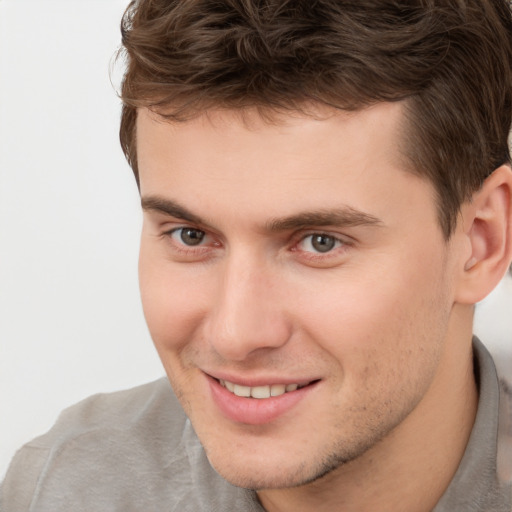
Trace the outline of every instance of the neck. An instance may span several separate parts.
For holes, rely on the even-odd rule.
[[[432,510],[447,488],[457,469],[468,442],[476,414],[478,399],[478,394],[474,377],[470,329],[458,329],[457,335],[450,336],[435,378],[428,392],[412,413],[385,438],[359,458],[338,468],[317,481],[297,488],[264,490],[258,493],[259,499],[267,512],[310,512],[374,512],[428,512]],[[459,315],[460,325],[470,325],[463,318],[472,312],[464,311]]]

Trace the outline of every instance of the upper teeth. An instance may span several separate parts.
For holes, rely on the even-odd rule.
[[[279,396],[287,392],[294,391],[303,386],[298,384],[290,384],[286,385],[282,384],[267,385],[250,387],[232,383],[224,380],[219,380],[220,384],[234,394],[241,397],[250,397],[260,399],[268,398],[272,396]]]

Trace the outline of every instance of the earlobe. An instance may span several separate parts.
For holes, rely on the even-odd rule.
[[[458,288],[457,303],[474,304],[486,297],[499,282],[509,267],[512,256],[512,169],[507,165],[503,165],[494,171],[485,181],[481,189],[474,194],[472,202],[464,206],[462,211],[464,231],[464,235],[470,246],[470,255],[464,255],[461,277]]]

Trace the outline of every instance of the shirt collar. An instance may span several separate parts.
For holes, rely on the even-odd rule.
[[[452,512],[456,510],[463,510],[467,512],[478,512],[486,510],[501,511],[510,511],[510,496],[498,485],[496,473],[497,445],[499,414],[500,389],[496,370],[491,355],[475,336],[473,344],[475,376],[479,389],[479,396],[478,407],[474,425],[464,454],[458,469],[448,488],[432,512]]]

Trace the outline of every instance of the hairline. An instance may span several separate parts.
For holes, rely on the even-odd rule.
[[[269,125],[279,125],[291,116],[314,118],[321,121],[328,118],[337,112],[356,113],[369,109],[379,104],[400,102],[403,106],[401,120],[397,128],[397,151],[400,167],[403,171],[414,175],[430,185],[433,192],[432,196],[437,212],[437,222],[446,243],[449,241],[455,230],[457,219],[451,222],[444,209],[441,195],[434,181],[429,175],[426,169],[422,169],[414,159],[412,151],[420,136],[414,122],[415,110],[413,106],[416,95],[394,101],[375,101],[348,108],[331,105],[323,101],[300,100],[277,106],[260,103],[248,104],[244,106],[236,106],[218,103],[212,101],[203,103],[203,108],[196,108],[182,111],[181,115],[172,114],[172,103],[166,104],[159,104],[155,101],[136,107],[136,116],[132,139],[134,153],[137,160],[137,121],[139,112],[144,109],[150,112],[154,120],[177,125],[203,117],[209,118],[212,113],[223,112],[239,114],[239,120],[247,126],[250,124],[249,118],[256,112],[259,121]],[[137,184],[140,190],[138,171],[138,162],[135,162]],[[461,212],[461,203],[457,212]]]

